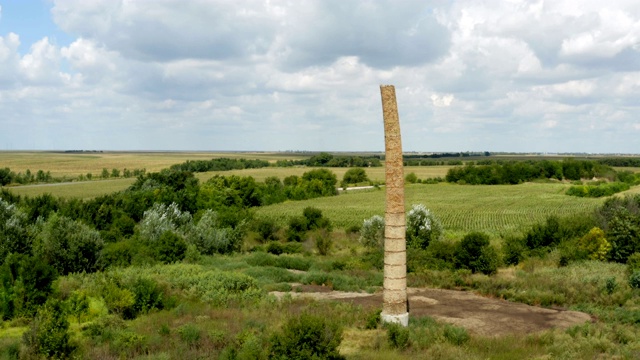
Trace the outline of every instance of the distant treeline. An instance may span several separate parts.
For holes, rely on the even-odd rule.
[[[610,158],[599,159],[598,162],[605,165],[617,167],[640,167],[640,158],[620,157]]]
[[[301,166],[320,167],[378,167],[382,166],[380,159],[380,156],[375,155],[363,157],[361,156],[335,156],[329,153],[323,152],[321,154],[315,155],[308,159],[300,160],[280,160],[276,162],[276,166],[281,167]]]
[[[188,160],[184,163],[172,165],[169,169],[177,171],[203,172],[214,171],[223,171],[247,169],[254,169],[268,167],[271,165],[268,161],[256,159],[252,160],[244,159],[216,158],[218,159],[204,160]]]
[[[39,170],[33,174],[28,168],[24,173],[20,172],[16,173],[9,168],[0,168],[0,186],[11,184],[18,184],[23,185],[43,183],[58,183],[76,181],[85,181],[95,179],[119,178],[122,177],[128,178],[133,177],[137,177],[146,173],[146,169],[135,169],[131,170],[126,168],[121,172],[120,170],[115,168],[110,171],[104,167],[101,173],[95,176],[91,173],[77,175],[76,179],[65,176],[61,177],[53,177],[49,171]]]
[[[614,181],[617,174],[611,167],[592,160],[582,160],[566,159],[562,161],[545,160],[539,161],[513,161],[478,165],[468,164],[462,167],[451,168],[446,175],[446,182],[466,184],[483,184],[487,185],[500,184],[515,184],[540,179],[574,180],[589,179],[596,177],[603,177]]]
[[[467,157],[474,157],[489,156],[492,154],[487,151],[483,152],[467,152],[445,153],[435,153],[427,155],[419,154],[408,154],[410,155],[404,154],[403,157],[405,159],[430,159],[444,158]]]

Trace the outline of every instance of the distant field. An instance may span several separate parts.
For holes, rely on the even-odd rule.
[[[237,170],[231,171],[210,172],[195,175],[202,181],[205,181],[216,174],[225,175],[252,176],[258,181],[262,181],[269,176],[276,176],[282,179],[288,176],[295,175],[299,176],[315,168],[303,167],[295,167],[283,168],[269,167],[271,168]],[[417,166],[413,167],[405,167],[404,171],[406,175],[412,172],[416,174],[418,178],[423,179],[446,176],[448,170],[452,166],[424,166],[420,167]],[[364,168],[370,180],[375,181],[384,181],[385,177],[385,172],[384,167],[375,167],[371,168]],[[348,168],[327,168],[331,171],[336,174],[338,181],[340,182]]]
[[[568,185],[527,183],[519,185],[470,186],[445,184],[429,185],[418,184],[406,186],[406,206],[408,210],[412,204],[423,203],[440,218],[446,230],[453,234],[476,230],[486,232],[496,236],[502,234],[517,233],[553,214],[564,215],[586,213],[594,209],[605,200],[580,198],[564,195]],[[345,228],[352,225],[361,224],[363,220],[377,214],[384,215],[384,189],[342,193],[340,196],[295,202],[290,202],[264,207],[257,210],[257,215],[272,218],[284,225],[289,217],[300,215],[305,207],[312,206],[319,208],[330,218],[337,228]]]
[[[147,171],[156,172],[169,166],[191,160],[209,160],[213,158],[235,158],[258,159],[273,161],[280,159],[300,159],[310,157],[297,154],[260,152],[252,153],[175,152],[120,152],[86,153],[32,152],[0,152],[0,168],[8,167],[15,172],[25,172],[28,168],[33,174],[39,170],[50,171],[53,177],[60,177],[65,176],[74,178],[81,174],[91,173],[95,176],[100,174],[104,168],[110,169],[147,169]]]
[[[93,181],[65,183],[57,184],[45,184],[22,186],[8,187],[12,192],[18,195],[31,197],[47,193],[66,198],[80,198],[85,199],[92,198],[114,192],[124,190],[136,180],[131,178],[129,179],[97,180]],[[269,167],[269,168],[228,171],[197,173],[194,175],[202,182],[204,182],[217,174],[227,176],[231,175],[246,176],[251,176],[260,182],[270,176],[276,176],[281,179],[291,175],[301,176],[305,172],[315,169],[306,167],[297,167],[283,168]],[[404,169],[406,174],[413,172],[420,178],[425,179],[430,177],[445,176],[449,166],[435,166],[433,167],[408,167]],[[384,181],[384,167],[365,169],[370,179],[374,181]],[[348,168],[328,168],[337,175],[339,182]]]
[[[5,188],[17,195],[33,197],[46,193],[59,197],[66,198],[72,198],[89,199],[123,190],[130,186],[135,180],[133,177],[128,179],[122,179],[104,180],[80,182],[46,184],[23,186],[11,187]]]

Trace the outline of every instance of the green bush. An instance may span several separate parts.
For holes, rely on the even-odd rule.
[[[288,227],[286,233],[286,237],[287,241],[291,241],[300,242],[304,240],[306,233],[308,229],[308,222],[306,217],[302,216],[296,216],[289,219]]]
[[[475,264],[475,271],[472,267],[471,270],[476,272],[480,272],[486,275],[492,275],[496,273],[501,263],[501,259],[498,253],[495,248],[489,245],[482,248],[480,257],[477,260]]]
[[[640,252],[640,216],[634,214],[625,208],[620,208],[615,210],[613,218],[608,222],[607,237],[611,245],[611,249],[609,253],[609,259],[621,263],[626,263],[629,256],[636,252]]]
[[[274,220],[270,219],[260,219],[255,222],[254,227],[258,235],[258,240],[263,243],[278,240],[278,235],[279,227]]]
[[[455,254],[455,262],[456,268],[463,269],[467,269],[473,272],[481,272],[488,275],[496,272],[499,265],[500,261],[497,251],[489,245],[489,236],[480,232],[473,232],[468,234],[458,243]]]
[[[410,333],[409,328],[403,326],[398,324],[392,323],[384,325],[387,329],[387,337],[389,344],[392,348],[399,349],[405,349],[409,347],[410,343]]]
[[[453,344],[458,346],[462,345],[468,341],[471,338],[465,328],[453,326],[447,324],[444,328],[444,336],[447,341]]]
[[[32,247],[32,238],[28,230],[28,224],[27,215],[17,209],[15,205],[9,203],[0,198],[0,264],[9,253],[18,253],[22,254],[29,253]]]
[[[199,328],[192,324],[185,324],[178,328],[178,333],[181,339],[190,346],[195,345],[199,341],[201,337],[201,333]]]
[[[66,319],[63,302],[55,299],[50,299],[44,306],[40,308],[29,329],[23,336],[23,341],[30,352],[50,358],[68,358],[73,352],[75,348],[70,341],[70,336],[68,332],[69,327],[69,323]]]
[[[154,280],[146,278],[139,278],[126,287],[130,290],[134,297],[134,302],[131,308],[131,313],[125,316],[132,319],[141,313],[146,313],[151,310],[155,309],[160,310],[164,307],[163,299],[164,295],[162,290]]]
[[[640,252],[636,252],[629,256],[627,260],[627,267],[626,271],[628,275],[629,275],[638,270],[640,270]]]
[[[343,183],[348,184],[356,184],[369,181],[369,179],[364,169],[362,168],[357,167],[355,168],[351,168],[345,172],[344,176],[343,177]]]
[[[408,183],[413,184],[417,182],[418,182],[418,178],[416,174],[412,172],[405,176],[405,181]]]
[[[379,310],[375,310],[377,311],[370,312],[367,316],[365,320],[365,329],[369,330],[374,329],[376,329],[380,323],[381,319],[381,311]]]
[[[579,241],[579,245],[582,250],[587,254],[590,259],[603,261],[607,259],[608,254],[611,249],[611,245],[605,237],[605,233],[599,227],[595,227],[590,230],[588,234],[584,235]]]
[[[184,258],[187,247],[187,245],[183,238],[172,231],[169,230],[162,234],[155,245],[155,251],[156,259],[164,263],[170,263],[182,260]]]
[[[297,254],[303,252],[303,248],[301,243],[294,242],[288,243],[281,243],[277,241],[272,241],[267,244],[266,248],[266,252],[274,255],[289,254]],[[255,249],[259,251],[260,248],[256,247]]]
[[[637,289],[640,289],[640,270],[635,270],[629,277],[629,283],[630,287]]]
[[[35,314],[38,307],[46,302],[48,297],[53,291],[53,283],[57,277],[55,269],[37,258],[18,254],[11,254],[6,259],[0,268],[0,319],[7,320],[18,316],[31,317]]]
[[[523,238],[514,236],[510,236],[505,238],[502,246],[503,254],[503,259],[506,265],[516,265],[526,258],[527,251],[527,247],[525,242]]]
[[[51,265],[62,275],[77,272],[92,272],[97,270],[97,261],[104,244],[98,232],[94,229],[90,228],[82,223],[54,213],[43,225],[36,238],[34,245],[34,255]]]
[[[342,340],[342,328],[336,323],[324,317],[304,313],[299,316],[292,318],[284,325],[281,331],[274,334],[270,339],[271,344],[270,354],[270,358],[275,359],[345,359],[338,353],[338,347]]]
[[[319,230],[315,231],[313,237],[315,241],[315,245],[319,255],[325,256],[329,254],[333,245],[333,240],[331,237],[331,233],[324,229]]]
[[[112,266],[119,267],[124,267],[132,265],[138,265],[152,263],[154,256],[152,249],[135,238],[128,239],[112,243],[107,243],[102,250],[98,259],[97,266],[99,269],[104,270]]]
[[[307,226],[307,230],[324,229],[329,230],[333,229],[330,221],[328,218],[324,217],[321,210],[313,207],[306,207],[303,211],[303,215],[306,220]]]

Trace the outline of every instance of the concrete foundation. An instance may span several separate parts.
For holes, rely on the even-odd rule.
[[[385,323],[394,323],[399,324],[405,327],[409,326],[408,325],[409,319],[409,312],[402,314],[389,314],[381,313],[381,321]]]

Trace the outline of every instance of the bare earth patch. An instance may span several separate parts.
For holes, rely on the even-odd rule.
[[[581,312],[558,309],[549,309],[511,302],[499,299],[482,297],[471,292],[439,289],[409,288],[408,291],[410,316],[429,316],[437,320],[466,328],[471,333],[486,336],[499,336],[511,334],[528,334],[552,328],[566,328],[584,323],[592,320],[590,315]],[[270,293],[279,298],[288,293],[293,297],[306,297],[320,300],[324,299],[349,302],[371,308],[381,308],[382,302],[382,293],[374,294],[332,291],[328,287],[307,285],[289,293],[277,292]]]

